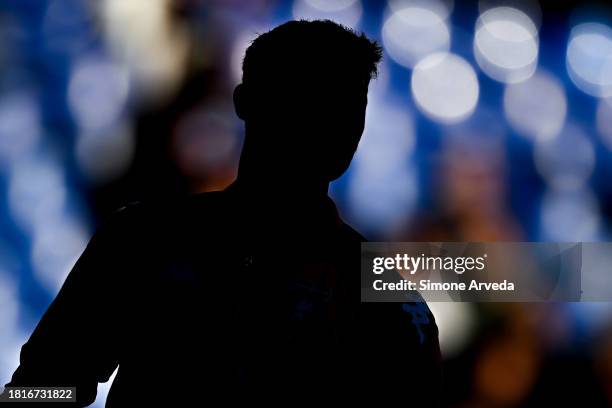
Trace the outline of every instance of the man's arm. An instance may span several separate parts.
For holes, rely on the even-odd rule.
[[[19,366],[7,386],[75,386],[77,403],[70,403],[74,407],[82,407],[90,404],[95,400],[98,382],[106,382],[118,365],[117,320],[121,306],[121,283],[119,279],[127,254],[126,237],[128,233],[125,221],[126,215],[129,211],[124,209],[113,215],[112,219],[98,230],[68,276],[59,293],[44,315],[26,344],[22,347]]]
[[[362,337],[365,342],[364,350],[376,349],[378,352],[365,353],[360,363],[370,375],[364,385],[374,396],[373,400],[383,406],[400,405],[420,407],[437,407],[442,405],[442,368],[437,326],[434,317],[424,301],[400,303],[362,303]]]

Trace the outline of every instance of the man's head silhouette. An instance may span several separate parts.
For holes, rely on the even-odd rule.
[[[327,191],[329,182],[339,177],[347,168],[358,145],[364,126],[369,80],[377,74],[377,64],[381,58],[381,48],[363,35],[330,21],[289,21],[256,38],[247,50],[243,62],[243,78],[233,94],[237,115],[245,121],[246,135],[239,171],[239,180],[257,180],[256,184],[283,181],[286,189]]]

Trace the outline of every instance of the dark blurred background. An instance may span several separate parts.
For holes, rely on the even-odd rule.
[[[441,241],[610,241],[612,155],[612,10],[605,2],[401,0],[251,0],[0,0],[0,384],[5,384],[18,364],[18,352],[98,225],[110,212],[132,201],[155,200],[226,187],[235,177],[244,127],[233,112],[231,93],[239,81],[242,54],[254,36],[292,18],[328,18],[362,31],[383,44],[385,55],[378,78],[371,84],[366,129],[354,161],[347,173],[333,184],[331,192],[345,220],[372,240]],[[445,363],[447,404],[456,407],[573,406],[612,406],[612,305],[607,303],[511,304],[431,303],[439,325]],[[96,406],[102,407],[109,384],[101,385]]]

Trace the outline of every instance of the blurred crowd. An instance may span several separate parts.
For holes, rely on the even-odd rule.
[[[242,56],[250,41],[258,34],[293,18],[328,18],[359,30],[379,41],[386,53],[377,79],[371,83],[365,133],[349,170],[332,185],[331,193],[344,219],[371,240],[384,241],[605,241],[610,240],[612,152],[612,9],[604,2],[541,2],[526,0],[450,1],[446,0],[0,0],[0,366],[0,384],[7,383],[17,363],[19,349],[50,302],[99,223],[114,210],[132,201],[163,200],[189,193],[222,189],[234,179],[243,136],[242,123],[233,112],[232,91],[240,81]],[[514,304],[431,303],[440,328],[448,406],[461,407],[570,406],[612,406],[612,303]],[[103,385],[96,406],[103,406],[105,389]]]

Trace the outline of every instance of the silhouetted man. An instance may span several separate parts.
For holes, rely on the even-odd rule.
[[[327,192],[329,184],[347,169],[364,129],[368,84],[381,57],[381,49],[370,40],[330,21],[292,21],[258,37],[247,50],[243,63],[243,80],[234,93],[236,112],[245,123],[246,135],[237,180],[226,191],[201,194],[170,204],[134,204],[120,211],[99,229],[70,274],[60,292],[21,351],[21,363],[9,385],[61,385],[77,387],[78,407],[94,401],[98,382],[105,382],[119,366],[106,406],[197,406],[210,402],[212,407],[239,404],[293,405],[362,402],[370,397],[379,407],[392,400],[404,406],[433,406],[439,398],[440,375],[437,327],[425,303],[360,303],[360,244],[363,237],[341,221]]]

